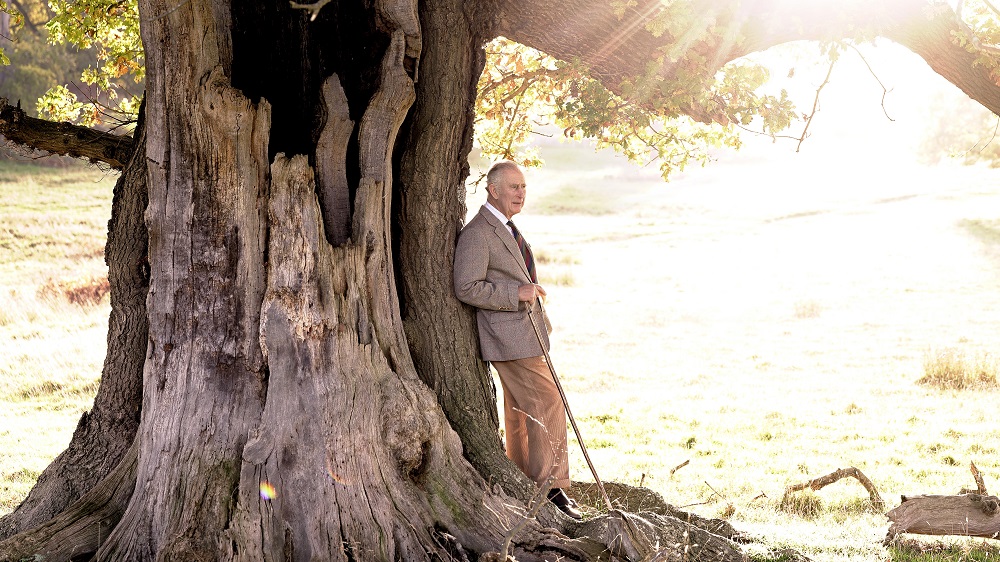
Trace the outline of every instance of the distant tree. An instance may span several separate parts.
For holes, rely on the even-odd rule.
[[[145,105],[116,189],[107,249],[112,296],[107,359],[94,407],[82,418],[70,446],[43,474],[25,502],[1,521],[0,559],[95,560],[504,560],[508,545],[518,560],[674,559],[739,560],[743,556],[718,522],[611,512],[579,526],[548,507],[521,524],[534,487],[505,459],[498,435],[494,389],[477,352],[472,312],[453,297],[451,271],[455,239],[465,214],[463,195],[475,118],[476,91],[487,58],[480,46],[502,36],[572,64],[563,109],[580,99],[603,102],[602,109],[576,123],[599,138],[641,110],[657,116],[657,130],[668,135],[675,118],[727,126],[775,111],[780,126],[783,101],[755,95],[756,70],[729,81],[724,66],[743,55],[791,40],[883,36],[909,47],[945,77],[996,113],[1000,108],[992,49],[961,39],[967,26],[947,4],[920,1],[782,2],[548,0],[324,2],[303,12],[281,2],[141,0],[138,7],[147,70]],[[0,115],[4,135],[40,125],[6,109]],[[611,93],[589,92],[585,73]],[[63,130],[66,146],[81,130]]]

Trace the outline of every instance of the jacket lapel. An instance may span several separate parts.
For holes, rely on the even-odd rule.
[[[523,257],[512,234],[507,228],[506,224],[501,223],[496,216],[483,206],[480,211],[489,224],[493,225],[496,236],[500,239],[519,265],[521,270],[524,274],[526,279],[530,280],[530,275],[528,271]]]

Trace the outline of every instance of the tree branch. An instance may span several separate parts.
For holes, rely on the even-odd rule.
[[[17,106],[11,106],[5,98],[0,98],[0,133],[10,142],[55,154],[84,158],[92,162],[103,162],[116,169],[122,169],[132,151],[133,137],[126,135],[115,135],[68,123],[57,123],[28,116]]]
[[[823,81],[819,86],[816,91],[812,108],[810,113],[807,118],[795,152],[799,152],[802,144],[807,137],[809,128],[815,116],[818,111],[820,95],[824,87],[828,84],[837,59],[831,59],[828,71]]]
[[[560,0],[538,0],[528,9],[514,0],[499,0],[502,16],[495,32],[564,60],[580,59],[590,67],[592,76],[618,95],[630,82],[646,73],[649,62],[670,53],[670,59],[662,64],[657,77],[664,82],[660,90],[669,91],[671,86],[688,87],[693,68],[669,60],[698,60],[697,71],[707,78],[733,59],[784,43],[799,40],[834,40],[859,36],[880,36],[895,41],[922,57],[937,72],[987,108],[1000,116],[1000,90],[988,65],[976,64],[978,58],[995,56],[989,49],[974,49],[970,52],[955,42],[953,35],[962,31],[951,8],[943,4],[930,11],[924,0],[847,0],[838,3],[780,2],[776,0],[751,0],[738,5],[728,0],[692,0],[687,3],[689,12],[701,15],[677,38],[667,33],[655,36],[646,25],[664,5],[657,0],[643,0],[620,19],[606,0],[583,0],[568,14]],[[725,116],[718,108],[701,106],[695,99],[678,109],[697,120],[726,122]],[[703,33],[707,26],[726,32]]]
[[[894,122],[895,120],[890,117],[885,107],[885,99],[890,90],[888,90],[869,63],[867,59],[855,45],[851,43],[846,44],[855,51],[864,63],[873,77],[879,84],[883,90],[881,104],[883,111],[888,120]]]

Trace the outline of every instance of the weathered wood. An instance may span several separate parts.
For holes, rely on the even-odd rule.
[[[785,491],[786,495],[808,488],[815,491],[840,480],[846,477],[851,477],[857,480],[866,490],[869,494],[870,500],[873,506],[877,509],[884,509],[885,503],[877,489],[868,477],[855,467],[850,467],[843,469],[839,469],[829,474],[814,479],[807,482],[788,486]]]
[[[350,188],[347,177],[347,149],[355,123],[350,119],[348,101],[337,75],[333,74],[323,82],[322,93],[325,112],[325,121],[316,146],[315,155],[315,163],[318,195],[327,239],[331,244],[340,245],[349,239],[351,232]]]
[[[59,123],[27,116],[18,105],[10,105],[6,98],[0,98],[0,132],[8,141],[54,154],[83,158],[95,163],[102,162],[116,169],[122,169],[133,152],[134,143],[132,136],[107,133],[86,127],[63,122]]]
[[[145,363],[142,420],[138,431],[139,453],[136,490],[123,517],[97,555],[97,560],[217,560],[219,535],[228,527],[242,448],[262,409],[266,375],[259,342],[259,314],[263,297],[266,241],[264,196],[267,188],[270,107],[266,99],[255,103],[230,86],[226,72],[231,63],[230,6],[206,1],[193,1],[180,6],[167,0],[141,1],[143,43],[147,46],[147,144],[149,203],[145,217],[149,232],[150,281],[148,350]]]
[[[887,513],[890,524],[885,541],[889,541],[897,535],[903,533],[934,535],[956,535],[976,537],[995,538],[1000,537],[1000,515],[998,509],[1000,502],[996,496],[985,496],[977,494],[950,495],[936,495],[902,496],[902,504]]]
[[[352,239],[368,247],[374,258],[366,262],[369,285],[386,288],[365,304],[371,307],[370,316],[373,326],[372,333],[393,366],[403,372],[416,374],[403,331],[394,328],[402,325],[399,308],[392,256],[391,210],[392,196],[392,154],[396,136],[410,106],[415,98],[413,83],[404,66],[406,51],[406,35],[399,29],[393,33],[389,47],[382,60],[379,87],[369,103],[359,125],[359,157],[362,174],[356,196]]]
[[[970,469],[977,486],[977,493],[981,495],[987,495],[988,493],[984,480],[980,472],[974,463],[975,462],[970,462]]]
[[[0,542],[0,560],[44,560],[48,562],[69,562],[96,552],[121,519],[135,486],[138,445],[135,441],[112,472],[59,515],[38,526]]]
[[[434,394],[411,372],[394,369],[375,333],[361,341],[359,332],[379,329],[369,318],[368,298],[388,298],[385,286],[370,286],[368,261],[376,259],[366,244],[350,243],[334,248],[322,237],[320,212],[313,187],[313,173],[304,157],[286,158],[280,154],[272,166],[269,212],[272,222],[269,253],[268,290],[263,303],[262,340],[270,372],[265,410],[244,451],[236,513],[222,543],[230,546],[223,558],[248,561],[280,559],[291,550],[294,560],[328,556],[337,559],[423,559],[430,554],[443,557],[461,545],[463,551],[479,553],[499,550],[509,527],[524,517],[510,508],[510,498],[486,493],[486,484],[471,466],[461,460],[461,444],[437,406]],[[527,552],[525,537],[546,536],[555,552],[574,553],[571,547],[559,545],[560,533],[542,531],[535,521],[526,521],[524,535],[514,538],[514,552]],[[434,540],[445,535],[451,537],[447,546]],[[271,492],[262,497],[260,490],[265,482]]]

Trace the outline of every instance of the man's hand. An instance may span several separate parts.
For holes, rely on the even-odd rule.
[[[540,298],[544,299],[546,295],[546,291],[539,284],[525,284],[519,286],[518,293],[519,302],[534,302],[536,298]]]

